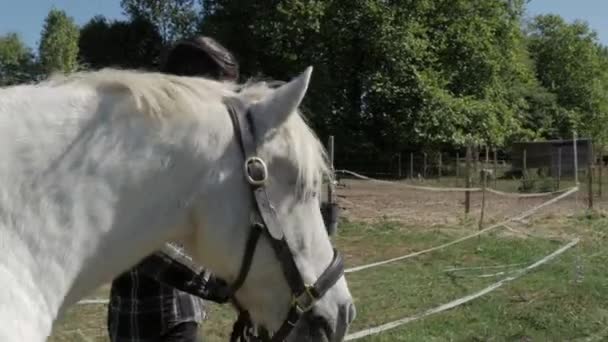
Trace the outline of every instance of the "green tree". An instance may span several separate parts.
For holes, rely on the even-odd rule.
[[[462,143],[468,136],[494,143],[501,143],[514,128],[515,119],[505,99],[507,86],[499,87],[503,75],[510,75],[512,60],[506,57],[517,43],[515,33],[519,28],[518,16],[505,1],[400,0],[396,1],[366,0],[352,2],[287,0],[279,3],[218,0],[203,0],[204,15],[203,30],[234,47],[246,73],[252,75],[259,73],[272,77],[285,78],[295,73],[307,64],[313,64],[316,70],[307,103],[314,123],[322,134],[333,133],[341,140],[351,142],[350,149],[357,150],[364,146],[376,151],[399,150],[407,147]]]
[[[39,47],[39,54],[40,62],[44,72],[49,73],[57,71],[67,73],[71,72],[76,70],[78,66],[77,62],[79,30],[72,18],[67,16],[66,12],[52,8],[48,14],[45,21],[41,35],[41,39]]]
[[[31,55],[31,51],[26,46],[17,34],[12,32],[4,35],[0,37],[0,58],[4,64],[18,64]]]
[[[121,6],[125,12],[132,20],[139,19],[145,19],[154,25],[159,33],[164,45],[170,44],[172,41],[189,36],[195,32],[197,21],[197,8],[194,0],[121,0]]]
[[[130,21],[116,21],[108,22],[104,16],[96,16],[82,27],[79,42],[79,60],[85,65],[91,68],[113,67],[143,69],[157,69],[162,49],[162,40],[155,26],[144,18],[136,18]]]
[[[37,71],[35,60],[32,52],[22,41],[16,33],[8,33],[0,37],[0,86],[7,86],[30,81],[35,79]]]
[[[403,0],[319,1],[287,0],[279,2],[255,2],[243,0],[200,0],[203,10],[201,31],[217,38],[236,53],[245,77],[251,76],[287,79],[307,65],[314,65],[315,71],[305,104],[307,115],[321,135],[333,134],[341,142],[338,153],[359,152],[364,149],[375,155],[390,155],[406,149],[442,149],[462,146],[471,142],[504,146],[515,140],[569,137],[571,127],[580,126],[581,131],[596,137],[607,131],[602,125],[593,125],[606,114],[607,51],[602,58],[596,39],[581,39],[590,32],[581,26],[558,39],[550,38],[556,35],[532,25],[531,33],[523,30],[523,18],[528,0]],[[563,61],[552,67],[550,60]]]
[[[586,135],[604,141],[607,129],[606,113],[608,112],[606,73],[606,58],[605,49],[599,44],[596,33],[591,30],[586,22],[578,21],[569,24],[562,18],[556,15],[543,15],[536,17],[529,27],[529,39],[530,53],[534,60],[537,76],[540,84],[556,96],[556,101],[562,109],[556,112],[554,121],[557,133],[561,136],[567,138],[571,137],[573,130],[578,130],[579,136]]]

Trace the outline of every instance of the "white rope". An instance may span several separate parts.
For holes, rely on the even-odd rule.
[[[527,198],[546,197],[552,195],[559,194],[570,190],[573,188],[569,188],[558,190],[551,192],[529,193],[513,193],[505,192],[497,190],[490,188],[486,188],[486,192],[487,191],[494,194],[502,196],[516,198]]]
[[[355,172],[347,170],[336,170],[335,173],[341,173],[350,175],[360,179],[380,183],[398,185],[400,186],[417,190],[441,192],[480,192],[484,190],[481,188],[446,187],[429,187],[412,185],[407,183],[383,180],[378,179],[365,176]],[[563,189],[551,192],[531,193],[520,194],[518,193],[510,193],[497,190],[487,187],[486,191],[497,195],[516,198],[525,198],[544,197],[559,194],[571,190],[572,188]]]
[[[86,300],[81,300],[75,304],[80,305],[97,304],[101,304],[104,305],[109,304],[109,300],[105,299],[84,299]]]
[[[444,244],[423,250],[405,255],[389,259],[368,264],[354,267],[345,270],[345,273],[352,273],[379,266],[407,259],[424,254],[443,249],[448,247],[470,239],[500,227],[512,221],[520,220],[532,215],[534,213],[544,207],[554,203],[579,190],[575,187],[567,192],[550,200],[536,206],[516,217],[509,218],[504,221],[486,228],[478,231],[475,233],[465,236]]]
[[[478,192],[482,190],[481,188],[459,188],[455,187],[451,188],[445,187],[430,187],[418,186],[407,184],[402,182],[398,182],[382,180],[368,177],[349,170],[336,170],[335,173],[339,173],[348,174],[357,178],[364,180],[368,180],[373,182],[389,184],[397,184],[404,187],[419,190],[431,191],[444,192],[460,192],[465,191]]]
[[[476,270],[492,269],[509,268],[523,265],[526,263],[512,263],[514,264],[498,265],[482,266],[470,267],[450,268],[444,270],[444,272],[453,272],[457,271]]]
[[[485,274],[475,276],[478,278],[492,278],[503,275],[517,272],[517,270],[512,270],[510,271],[503,271],[495,273]]]
[[[460,298],[412,316],[386,323],[376,327],[366,329],[350,334],[345,337],[345,341],[354,340],[384,332],[431,315],[445,311],[456,307],[471,301],[493,291],[507,283],[517,279],[534,269],[546,263],[555,258],[574,246],[579,243],[580,239],[576,238],[552,253],[546,256],[534,263],[520,270],[515,274],[505,278],[477,292]]]

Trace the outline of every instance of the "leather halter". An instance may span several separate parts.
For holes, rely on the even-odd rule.
[[[342,258],[336,248],[331,262],[314,284],[310,285],[305,283],[298,269],[291,251],[281,228],[278,224],[273,205],[265,187],[268,176],[268,170],[264,161],[257,156],[257,147],[255,129],[250,113],[238,99],[228,97],[224,102],[230,114],[238,141],[245,158],[245,176],[252,189],[253,199],[256,204],[251,221],[251,228],[238,277],[230,287],[230,296],[234,304],[240,312],[239,317],[233,328],[231,341],[253,340],[278,342],[284,340],[290,333],[304,313],[312,309],[316,303],[340,278],[344,273],[344,266]],[[248,312],[241,307],[234,295],[243,284],[249,271],[258,241],[261,236],[268,238],[281,266],[284,275],[292,292],[292,299],[291,306],[286,318],[280,327],[271,338],[267,331],[263,330],[260,336],[254,336],[251,331],[253,327]]]

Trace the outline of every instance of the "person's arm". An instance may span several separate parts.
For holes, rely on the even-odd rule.
[[[159,251],[143,259],[136,267],[139,272],[164,284],[175,288],[181,291],[209,300],[219,303],[224,303],[228,300],[227,295],[228,289],[226,283],[212,275],[206,276],[206,272],[201,269],[195,270],[183,263],[178,261],[176,257],[172,257],[163,251]],[[186,255],[174,249],[175,252],[180,253],[183,258],[189,259]]]

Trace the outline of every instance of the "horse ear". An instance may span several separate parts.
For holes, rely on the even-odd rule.
[[[254,104],[251,109],[254,119],[263,122],[266,129],[271,129],[279,126],[291,115],[295,112],[306,94],[310,80],[311,74],[313,69],[310,65],[304,72],[290,82],[283,85],[273,91],[273,92]]]

